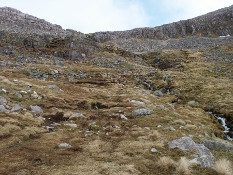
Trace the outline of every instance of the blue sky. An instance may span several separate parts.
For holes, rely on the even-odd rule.
[[[53,23],[61,25],[65,29],[69,28],[86,33],[101,31],[127,30],[139,27],[153,27],[164,24],[194,17],[225,7],[233,5],[233,0],[0,0],[0,7],[8,6],[11,7],[16,8],[21,11],[41,18]]]

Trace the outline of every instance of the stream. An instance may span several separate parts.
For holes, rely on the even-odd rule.
[[[227,125],[226,118],[225,119],[223,114],[219,114],[210,112],[210,114],[214,116],[223,127],[224,129],[224,134],[225,134],[227,139],[231,141],[233,141],[233,134],[231,130]]]

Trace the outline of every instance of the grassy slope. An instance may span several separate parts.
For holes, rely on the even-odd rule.
[[[191,159],[194,153],[168,149],[167,143],[182,136],[192,135],[196,143],[204,139],[210,139],[213,132],[220,140],[224,137],[221,125],[207,114],[204,109],[213,109],[232,116],[233,82],[225,75],[214,71],[220,63],[202,62],[202,58],[199,53],[185,53],[178,51],[166,51],[165,55],[169,58],[175,56],[182,60],[182,71],[179,67],[181,63],[166,70],[156,70],[156,68],[143,66],[135,64],[125,64],[126,72],[116,69],[99,67],[95,65],[66,62],[65,67],[54,66],[51,61],[47,60],[46,64],[27,64],[19,69],[8,68],[0,70],[0,89],[5,88],[10,93],[2,95],[12,104],[18,103],[28,110],[9,114],[0,113],[0,153],[1,159],[0,174],[132,174],[184,174],[183,170],[178,163],[182,156]],[[29,108],[31,104],[41,106],[44,111],[44,117],[56,117],[59,111],[64,113],[64,120],[68,119],[74,112],[82,112],[86,117],[85,119],[62,121],[58,122],[61,126],[56,126],[52,132],[42,128],[51,122],[41,119],[30,113]],[[151,80],[157,87],[163,87],[167,82],[160,78],[171,73],[173,77],[172,84],[173,90],[169,96],[157,97],[152,92],[136,82],[135,77],[141,76]],[[27,70],[33,67],[48,72],[55,70],[62,72],[55,82],[51,77],[47,81],[34,79],[28,75]],[[144,107],[130,103],[130,100],[136,100],[143,101],[147,107],[154,111],[152,115],[141,117],[135,117],[131,115],[132,110]],[[194,164],[189,170],[194,174],[217,174],[216,170],[203,168]],[[86,79],[76,78],[70,83],[64,73],[84,71],[89,75]],[[211,151],[217,159],[226,158],[233,162],[233,153]],[[48,89],[47,85],[57,84],[65,93],[58,93]],[[64,150],[57,147],[61,142],[66,142],[72,145],[72,148]],[[19,99],[13,94],[24,89],[28,94]],[[44,95],[41,100],[32,99],[31,94],[35,90],[40,96]],[[199,103],[199,107],[191,107],[186,103],[191,100],[195,100]],[[76,123],[79,128],[70,128],[64,125],[66,123]],[[181,102],[172,107],[172,101],[181,98]],[[156,78],[150,76],[150,70],[160,75]],[[159,152],[154,154],[149,150],[154,146]],[[231,66],[221,63],[225,69],[231,71]],[[124,114],[129,120],[125,121],[120,118],[120,114]],[[101,104],[98,109],[92,108],[96,103]],[[32,83],[32,88],[28,89],[26,82]],[[179,94],[174,94],[174,89],[181,89]],[[12,79],[18,79],[20,83],[14,83]],[[161,157],[171,157],[162,161]],[[113,59],[116,55],[107,54]],[[171,125],[176,131],[170,130]],[[11,59],[2,57],[0,59]]]

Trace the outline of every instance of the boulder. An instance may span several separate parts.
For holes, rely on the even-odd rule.
[[[199,153],[199,157],[194,159],[196,161],[202,165],[204,167],[212,167],[214,165],[215,159],[215,158],[209,150],[209,149],[202,144],[197,144],[191,139],[193,138],[187,137],[182,137],[182,138],[175,140],[172,141],[168,143],[170,149],[171,148],[178,148],[184,151],[198,151]]]
[[[132,115],[137,116],[147,115],[151,115],[152,113],[152,111],[148,109],[144,108],[140,108],[142,109],[137,109],[132,112]]]
[[[200,143],[202,144],[208,148],[212,150],[223,151],[233,151],[233,146],[232,144],[228,142],[224,142],[211,140],[205,140]]]
[[[43,113],[43,109],[42,111],[41,107],[37,106],[33,106],[31,105],[30,107],[32,112],[35,113],[39,113],[37,114]]]

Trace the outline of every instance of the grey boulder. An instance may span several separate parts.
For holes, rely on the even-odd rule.
[[[202,144],[197,144],[191,139],[193,138],[187,137],[182,137],[182,138],[175,140],[172,141],[168,143],[170,149],[171,148],[178,148],[184,151],[198,151],[199,153],[199,157],[194,159],[196,160],[195,161],[199,163],[204,167],[212,167],[214,165],[215,159],[215,158],[209,150],[209,149]]]

